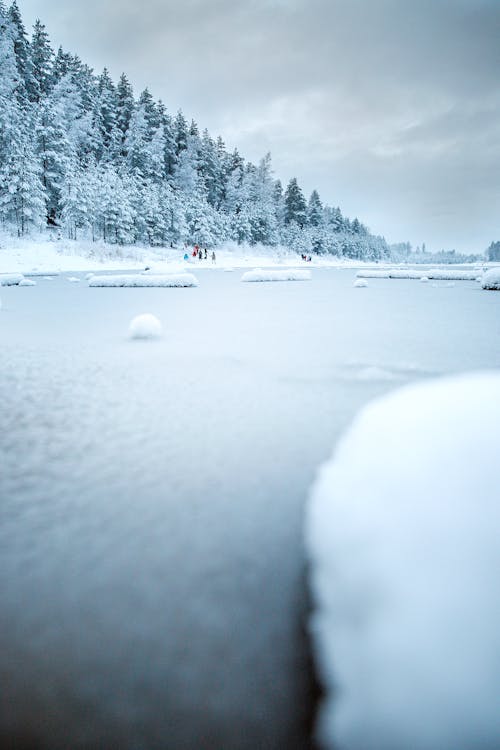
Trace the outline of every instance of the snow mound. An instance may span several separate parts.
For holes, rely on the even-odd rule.
[[[8,286],[19,285],[24,278],[23,274],[17,273],[12,273],[8,274],[0,274],[0,286]]]
[[[368,283],[365,279],[359,278],[361,279],[357,279],[353,284],[354,287],[357,288],[364,288],[368,287]]]
[[[485,273],[481,280],[482,288],[485,290],[500,290],[500,268],[495,268],[490,270]]]
[[[57,271],[52,271],[50,272],[42,270],[39,270],[35,268],[28,272],[24,272],[24,275],[28,277],[45,277],[49,275],[54,276],[59,276],[59,272]]]
[[[424,283],[428,283],[429,281],[429,277],[427,276],[422,276],[420,279],[421,282]]]
[[[87,281],[94,277],[95,274],[91,272],[90,272],[85,275],[85,278]]]
[[[358,278],[380,278],[403,279],[421,279],[424,277],[428,279],[441,280],[475,280],[477,276],[477,271],[471,270],[443,269],[433,269],[427,270],[409,269],[391,268],[393,269],[375,270],[361,270],[356,273]]]
[[[76,283],[80,282],[80,278],[76,277],[67,277],[67,279],[69,282]]]
[[[89,287],[194,287],[198,286],[198,282],[195,276],[191,274],[175,274],[167,275],[137,274],[138,275],[94,276],[89,280]]]
[[[311,280],[312,276],[310,271],[290,269],[284,270],[271,270],[253,269],[255,270],[244,273],[241,279],[242,282],[261,282],[284,281],[302,281]]]
[[[437,280],[448,280],[453,281],[464,280],[475,281],[477,276],[477,271],[471,270],[440,269],[431,269],[427,274],[428,277]]]
[[[19,282],[19,286],[22,287],[28,287],[37,286],[36,282],[30,279],[26,278],[24,278]]]
[[[130,323],[129,328],[129,336],[133,339],[151,339],[161,337],[162,333],[162,326],[160,321],[156,316],[146,313],[134,317]]]
[[[306,544],[311,564],[314,610],[311,626],[319,672],[327,692],[316,728],[323,747],[350,750],[464,750],[499,747],[500,715],[498,708],[498,660],[500,652],[500,606],[497,595],[500,564],[498,484],[498,445],[500,441],[500,373],[487,372],[442,379],[405,387],[366,406],[338,446],[333,459],[323,467],[312,491],[307,513]]]

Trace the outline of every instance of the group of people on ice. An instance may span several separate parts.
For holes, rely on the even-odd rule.
[[[191,256],[194,259],[198,258],[200,260],[208,260],[208,253],[207,248],[202,249],[198,244],[195,244],[192,251]],[[187,244],[185,247],[184,261],[189,261],[189,256],[187,250]],[[212,263],[216,264],[216,258],[215,251],[212,251],[211,256]]]
[[[305,254],[301,254],[301,257],[303,261],[310,262],[312,261],[312,257]]]

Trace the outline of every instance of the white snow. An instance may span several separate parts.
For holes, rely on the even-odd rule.
[[[360,279],[362,278],[358,279],[353,283],[353,286],[356,288],[364,288],[368,287],[368,282],[364,279]]]
[[[302,281],[311,280],[312,275],[310,271],[292,269],[278,270],[271,270],[253,269],[255,270],[244,273],[241,279],[244,282],[263,282],[286,281]]]
[[[477,271],[444,267],[442,268],[425,269],[405,268],[393,268],[377,270],[367,269],[362,269],[357,272],[357,277],[362,278],[380,278],[403,279],[420,279],[424,278],[438,280],[476,280],[477,275]]]
[[[500,439],[500,373],[494,371],[451,377],[406,387],[371,403],[362,410],[336,449],[333,459],[323,467],[312,491],[307,515],[306,543],[311,564],[315,611],[311,626],[319,667],[326,694],[316,729],[323,747],[347,750],[461,750],[497,748],[500,730],[498,695],[500,640],[500,605],[498,597],[498,573],[500,569],[498,451]]]
[[[198,286],[198,282],[195,276],[191,274],[154,275],[150,274],[131,274],[126,275],[93,276],[89,281],[89,287],[194,287]]]
[[[67,277],[67,279],[69,282],[76,283],[80,282],[80,278],[76,277]]]
[[[24,278],[23,274],[17,273],[9,273],[11,274],[5,273],[7,274],[0,274],[0,286],[9,286],[18,285]]]
[[[133,339],[151,339],[161,337],[162,333],[162,326],[160,320],[155,316],[149,313],[145,313],[134,317],[130,323],[129,328],[129,336]]]
[[[485,273],[481,281],[483,289],[488,290],[500,290],[500,267],[497,267],[490,270]]]
[[[19,283],[19,287],[30,287],[35,286],[37,285],[35,281],[27,278],[23,278]]]
[[[421,282],[424,283],[428,283],[429,281],[429,277],[427,276],[422,276],[420,279]]]
[[[389,269],[380,270],[366,269],[367,270],[362,269],[356,273],[358,278],[389,278],[389,273],[390,273]]]

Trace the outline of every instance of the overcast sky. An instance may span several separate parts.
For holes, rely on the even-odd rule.
[[[214,136],[221,134],[230,149],[237,146],[242,155],[254,162],[271,150],[275,174],[285,184],[295,175],[307,196],[316,187],[325,202],[338,206],[351,218],[356,215],[376,233],[385,235],[390,242],[405,240],[437,250],[483,251],[492,240],[500,240],[500,0],[180,0],[17,0],[28,32],[37,16],[45,23],[53,45],[76,53],[98,72],[106,65],[115,79],[125,70],[137,93],[147,85],[156,98],[162,98],[171,114],[180,108]]]

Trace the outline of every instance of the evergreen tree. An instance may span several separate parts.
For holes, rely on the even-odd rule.
[[[25,107],[29,100],[33,101],[35,97],[36,85],[33,74],[33,68],[31,56],[30,46],[16,0],[14,0],[8,12],[8,17],[11,24],[17,68],[20,79],[16,92],[20,102]]]
[[[307,214],[307,223],[312,227],[318,227],[322,225],[323,221],[323,207],[320,200],[318,192],[314,189],[310,197],[308,205]]]
[[[121,132],[124,139],[127,132],[134,109],[134,99],[132,87],[125,73],[122,73],[117,86],[116,93],[116,124]]]
[[[49,92],[53,81],[53,67],[54,53],[50,43],[48,35],[43,24],[37,18],[34,27],[31,44],[31,57],[33,69],[34,89],[32,96],[33,100],[38,101]]]
[[[287,187],[284,198],[284,221],[286,225],[294,222],[302,229],[305,225],[307,221],[307,206],[302,191],[297,182],[296,178],[292,178]]]

